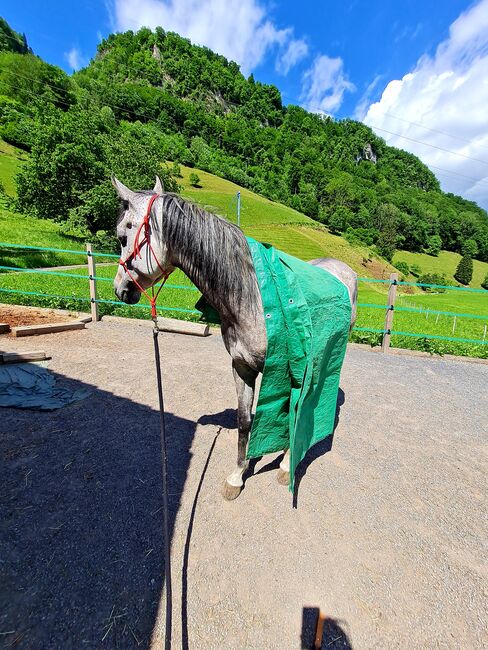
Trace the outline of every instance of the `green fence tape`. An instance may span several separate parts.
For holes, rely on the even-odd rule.
[[[90,298],[74,296],[68,296],[56,294],[51,294],[33,291],[29,291],[19,290],[0,288],[0,292],[15,294],[22,294],[34,296],[54,298],[59,298],[67,300],[78,300],[86,302],[91,302]],[[141,304],[129,305],[120,301],[115,301],[100,299],[98,299],[94,302],[117,305],[128,307],[151,308],[151,305]],[[167,311],[176,311],[188,313],[200,314],[201,312],[195,310],[191,310],[184,308],[159,306],[158,304],[157,309]]]
[[[444,340],[449,341],[470,343],[483,345],[488,344],[488,340],[483,341],[483,340],[468,339],[455,337],[448,337],[440,335],[435,335],[419,333],[404,332],[398,331],[392,331],[391,334],[393,336],[403,336],[420,338],[433,339]]]
[[[38,269],[27,269],[19,267],[13,267],[0,265],[0,269],[24,273],[47,275],[83,279],[88,279],[91,277],[87,275],[83,275],[51,271],[47,271]]]
[[[488,297],[488,291],[481,289],[466,287],[455,286],[447,285],[441,285],[425,283],[421,283],[417,282],[415,283],[403,281],[396,281],[395,284],[398,285],[418,287],[438,288],[442,289],[451,290],[458,290],[463,291],[481,293],[485,293]],[[392,280],[383,280],[371,278],[358,278],[358,282],[392,284]]]
[[[82,250],[77,250],[61,249],[41,247],[15,244],[0,242],[0,247],[21,249],[30,250],[35,250],[49,252],[68,253],[87,256],[86,251]]]
[[[184,308],[174,307],[169,307],[161,306],[157,305],[157,310],[172,311],[176,311],[195,314],[202,314],[197,310],[193,310]],[[120,305],[126,307],[130,306],[125,303],[119,301],[115,301],[103,299],[98,299],[94,301],[97,303],[107,304]],[[145,304],[134,304],[129,307],[144,308],[151,309],[151,305]]]

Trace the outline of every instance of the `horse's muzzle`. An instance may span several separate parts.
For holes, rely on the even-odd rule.
[[[141,293],[132,281],[129,281],[115,288],[115,292],[118,299],[127,304],[132,305],[138,303],[141,297]]]

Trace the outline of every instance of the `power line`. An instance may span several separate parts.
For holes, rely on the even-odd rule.
[[[453,138],[466,143],[471,144],[471,140],[439,130],[428,127],[421,123],[411,121],[404,118],[399,117],[387,112],[382,112],[382,114],[392,118],[412,125],[417,126],[426,130]],[[478,144],[478,146],[488,150],[488,146]]]

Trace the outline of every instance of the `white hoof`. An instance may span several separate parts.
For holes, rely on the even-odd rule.
[[[236,499],[240,494],[242,490],[243,486],[234,486],[229,484],[227,480],[225,480],[223,486],[222,491],[222,495],[225,500],[231,501]]]
[[[285,471],[280,468],[278,471],[277,476],[277,480],[279,484],[288,486],[289,484],[290,479],[290,475],[289,471]]]

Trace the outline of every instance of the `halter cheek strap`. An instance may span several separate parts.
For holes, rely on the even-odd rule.
[[[157,318],[156,309],[156,302],[160,292],[169,276],[173,272],[163,269],[151,244],[151,234],[150,221],[151,211],[154,203],[161,195],[155,194],[150,197],[145,215],[137,230],[134,241],[133,251],[124,260],[120,258],[119,263],[140,291],[149,301],[151,305],[151,316],[153,320]],[[151,287],[151,296],[147,292],[133,276],[128,267],[128,263],[131,259],[142,258],[141,249],[142,245],[147,245],[151,253],[154,260],[162,273],[162,281],[156,293],[154,291],[154,286]],[[142,239],[140,239],[142,230],[144,233]]]

